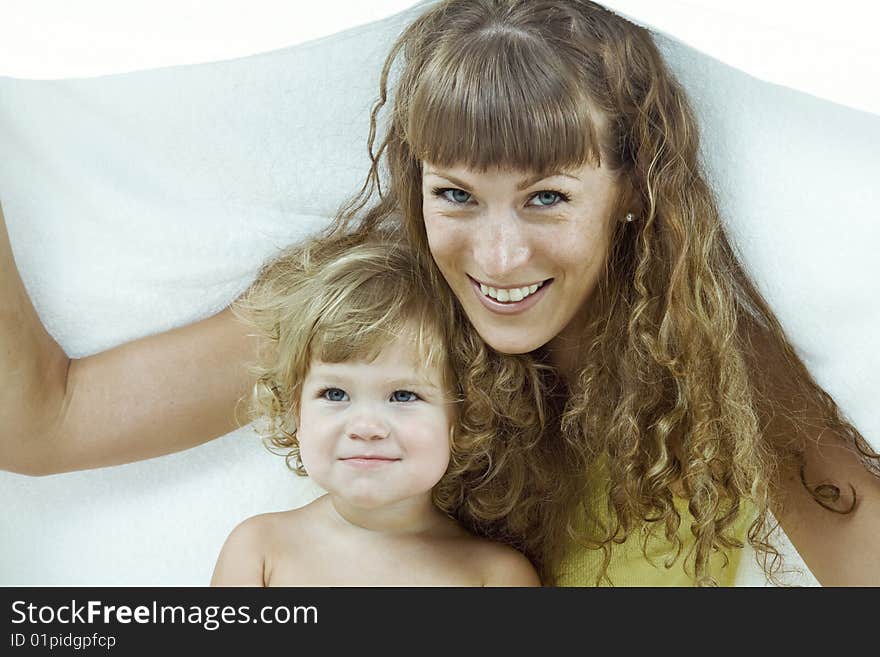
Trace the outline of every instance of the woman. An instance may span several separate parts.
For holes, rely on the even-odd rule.
[[[438,298],[471,323],[490,347],[503,353],[531,353],[538,371],[551,364],[559,381],[547,377],[546,440],[526,448],[492,446],[461,468],[474,468],[471,489],[458,492],[462,519],[521,546],[562,584],[626,579],[639,584],[730,581],[723,564],[746,539],[775,567],[768,535],[772,511],[814,574],[825,584],[880,583],[876,551],[880,482],[862,463],[870,455],[857,431],[842,420],[832,400],[816,386],[788,343],[777,322],[730,252],[712,196],[698,168],[696,128],[686,100],[646,32],[589,2],[476,0],[441,3],[407,28],[388,58],[372,123],[374,136],[387,109],[388,135],[378,142],[368,184],[339,220],[337,230],[368,234],[381,228],[402,229],[432,270]],[[26,298],[5,241],[0,246],[4,286],[0,319],[3,365],[21,377],[4,379],[0,409],[4,435],[0,466],[33,474],[115,464],[179,450],[233,429],[235,404],[253,385],[244,368],[256,346],[228,310],[200,323],[72,362],[45,332]],[[470,366],[468,392],[506,382],[482,345],[463,343],[456,358]],[[403,64],[390,108],[386,102],[394,62]],[[379,181],[383,159],[389,176]]]

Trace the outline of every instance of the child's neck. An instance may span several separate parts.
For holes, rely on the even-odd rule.
[[[425,497],[412,498],[396,503],[374,508],[366,508],[357,506],[329,493],[330,507],[339,521],[352,528],[386,534],[409,534],[428,533],[448,526],[450,520],[434,506],[429,496]]]

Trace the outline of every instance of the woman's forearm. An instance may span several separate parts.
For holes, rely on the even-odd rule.
[[[35,475],[106,466],[154,457],[191,447],[229,432],[247,420],[243,400],[252,386],[246,365],[254,356],[256,342],[229,310],[188,326],[137,340],[82,359],[69,359],[43,326],[21,282],[13,259],[4,220],[0,217],[0,369],[0,469]]]
[[[140,339],[71,363],[65,406],[61,417],[62,443],[75,436],[75,445],[68,446],[64,463],[54,459],[56,470],[70,470],[112,465],[149,458],[186,449],[225,434],[246,422],[246,398],[252,387],[252,380],[247,371],[247,363],[254,357],[255,339],[248,336],[246,329],[228,309],[212,317],[168,332]]]

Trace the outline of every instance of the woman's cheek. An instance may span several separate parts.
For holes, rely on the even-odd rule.
[[[460,254],[466,251],[466,234],[462,227],[455,222],[441,215],[434,214],[425,216],[426,232],[429,249],[439,267],[444,270],[456,254]]]
[[[445,256],[448,251],[447,243],[449,239],[449,228],[444,229],[440,220],[436,217],[430,214],[425,214],[425,225],[426,235],[430,252],[438,265],[442,266]]]

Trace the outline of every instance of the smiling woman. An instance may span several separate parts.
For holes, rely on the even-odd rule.
[[[429,247],[437,266],[481,336],[495,348],[505,353],[527,353],[547,344],[577,344],[586,329],[588,302],[603,272],[619,197],[615,176],[605,168],[583,165],[569,172],[523,179],[517,171],[476,172],[460,169],[446,170],[426,163],[423,180],[423,215]],[[571,363],[563,350],[555,350],[555,366],[568,368]]]

